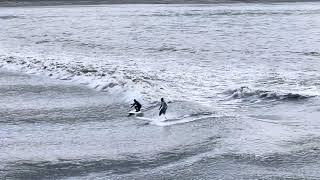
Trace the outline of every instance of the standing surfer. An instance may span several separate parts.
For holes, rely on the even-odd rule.
[[[159,110],[160,110],[159,115],[160,117],[163,113],[164,116],[166,114],[167,106],[167,104],[164,100],[164,98],[161,98],[161,104]]]
[[[134,105],[136,112],[139,112],[141,109],[142,105],[135,99],[134,98],[134,102],[131,107],[131,109]]]

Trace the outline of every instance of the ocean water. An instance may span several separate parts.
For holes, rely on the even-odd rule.
[[[169,5],[124,5],[24,7],[0,8],[0,179],[320,179],[320,72],[320,3],[283,3],[277,4]],[[139,99],[143,106],[144,118],[127,117],[133,98]],[[159,101],[162,96],[168,103],[167,119],[158,116]]]

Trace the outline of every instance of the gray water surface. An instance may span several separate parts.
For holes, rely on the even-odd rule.
[[[277,4],[170,5],[125,5],[28,7],[0,8],[0,28],[0,45],[0,179],[291,179],[319,179],[320,118],[319,84],[320,10],[320,3],[285,3]],[[126,116],[134,97],[143,104],[144,119]],[[163,96],[168,103],[167,120],[158,116],[159,100]]]

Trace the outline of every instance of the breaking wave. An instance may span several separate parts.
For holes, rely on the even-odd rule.
[[[251,89],[248,87],[244,86],[233,90],[230,90],[225,93],[230,94],[232,95],[228,96],[235,99],[254,99],[273,100],[286,100],[290,101],[307,99],[315,96],[313,95],[303,95],[298,93],[284,92],[269,91],[263,90],[257,90]]]
[[[15,71],[22,72],[30,74],[45,75],[55,79],[72,81],[78,84],[85,85],[95,90],[107,92],[113,94],[128,94],[128,100],[133,98],[131,96],[138,98],[142,96],[139,90],[144,89],[138,87],[142,86],[147,89],[152,88],[152,82],[158,79],[154,77],[145,73],[142,75],[135,71],[118,69],[118,66],[114,66],[110,67],[100,66],[92,64],[88,65],[81,62],[65,63],[67,62],[60,62],[54,59],[50,59],[40,60],[36,58],[30,57],[7,56],[1,55],[0,67],[11,71]],[[147,94],[146,92],[142,92],[142,93]]]

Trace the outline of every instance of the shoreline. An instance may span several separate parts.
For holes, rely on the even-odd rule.
[[[45,1],[35,2],[31,0],[27,1],[17,1],[11,2],[13,1],[0,2],[0,8],[3,7],[19,7],[42,6],[53,6],[76,5],[111,5],[134,4],[160,4],[158,5],[165,4],[233,4],[248,3],[246,4],[255,3],[262,3],[266,4],[271,3],[269,4],[280,3],[290,3],[311,2],[320,2],[316,0],[298,0],[300,1],[292,0],[238,0],[200,0],[196,1],[190,0],[177,0],[173,1],[167,0],[154,0],[150,1],[144,0],[111,0],[107,1],[103,0],[99,1],[73,1],[75,0],[67,1]]]

